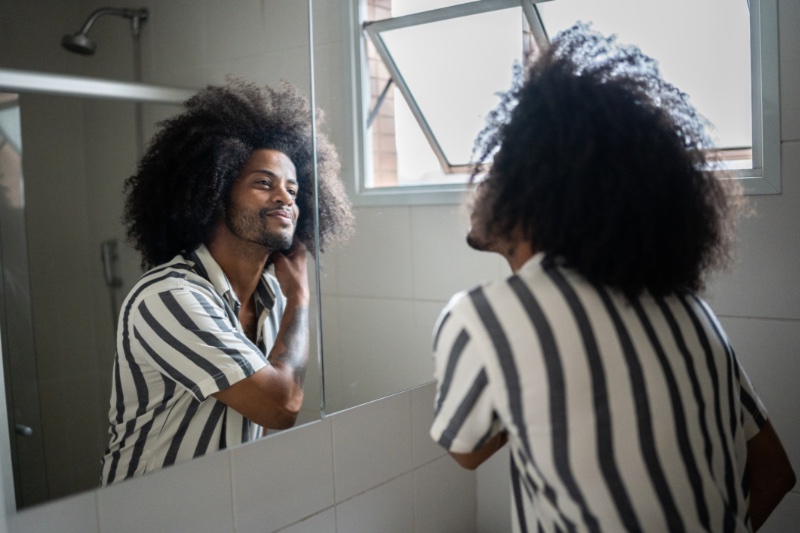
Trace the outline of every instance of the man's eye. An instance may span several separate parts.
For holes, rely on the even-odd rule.
[[[298,193],[298,191],[294,189],[288,189],[289,194],[294,197],[296,197]]]

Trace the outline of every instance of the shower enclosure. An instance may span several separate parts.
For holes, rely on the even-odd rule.
[[[0,266],[2,349],[15,487],[4,487],[9,506],[20,508],[99,486],[101,456],[107,443],[107,414],[117,309],[122,295],[139,278],[138,258],[126,244],[120,220],[123,180],[134,172],[147,125],[176,112],[178,107],[151,102],[179,102],[191,95],[190,91],[150,88],[134,83],[142,80],[138,37],[148,16],[147,10],[102,8],[93,11],[77,33],[64,36],[62,43],[70,52],[104,50],[104,58],[77,57],[58,47],[59,37],[71,24],[46,21],[61,32],[51,32],[49,48],[57,51],[54,60],[78,63],[84,70],[118,68],[127,82],[112,82],[0,69],[0,112]],[[130,20],[130,28],[114,19]],[[88,37],[90,29],[98,44]]]
[[[14,466],[17,507],[23,507],[98,486],[101,455],[107,443],[107,415],[118,294],[124,294],[139,277],[138,257],[126,244],[120,220],[123,180],[134,171],[137,154],[134,126],[137,102],[21,92],[18,97],[4,97],[16,103],[18,139],[0,138],[3,194],[0,221],[0,250],[3,268],[2,338]],[[177,111],[174,105],[143,104],[148,125]],[[177,90],[171,97],[177,103],[190,93]],[[8,119],[3,122],[2,133],[15,130]]]

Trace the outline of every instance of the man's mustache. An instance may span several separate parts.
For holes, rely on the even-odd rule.
[[[282,213],[290,218],[294,222],[296,222],[296,218],[293,210],[289,208],[280,207],[278,208],[264,208],[260,210],[259,215],[262,218],[277,213]]]

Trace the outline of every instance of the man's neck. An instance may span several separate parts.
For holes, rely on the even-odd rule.
[[[500,252],[504,257],[508,263],[513,273],[516,273],[535,253],[528,241],[524,239],[521,239],[513,243],[509,243],[507,248]]]
[[[250,243],[244,243],[238,239],[222,235],[216,232],[206,245],[210,253],[225,274],[234,292],[241,303],[245,305],[249,302],[262,276],[270,251],[263,247]]]

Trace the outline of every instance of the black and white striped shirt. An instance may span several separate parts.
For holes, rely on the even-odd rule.
[[[275,341],[285,304],[276,279],[265,272],[256,290],[255,299],[258,322],[257,346],[246,337],[238,320],[240,304],[220,266],[216,263],[205,246],[185,256],[176,256],[173,260],[146,273],[133,288],[123,303],[119,322],[110,407],[110,442],[103,459],[102,483],[109,484],[161,468],[178,462],[258,438],[263,429],[211,395],[249,376],[269,364],[265,356]]]
[[[441,314],[434,338],[435,370],[438,387],[431,437],[451,452],[472,453],[500,431],[508,431],[512,462],[512,520],[516,531],[749,531],[748,494],[745,479],[746,443],[765,424],[765,410],[736,359],[723,331],[711,309],[696,296],[656,298],[646,295],[630,301],[618,292],[590,284],[581,275],[537,254],[512,277],[456,295]]]

